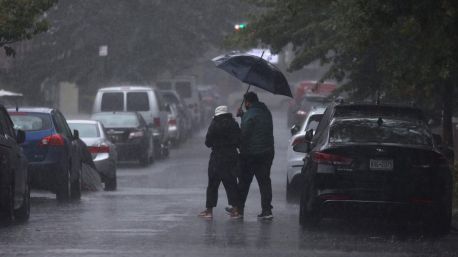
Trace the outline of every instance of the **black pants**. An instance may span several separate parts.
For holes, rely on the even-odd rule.
[[[246,201],[250,186],[254,176],[255,176],[258,183],[261,195],[261,204],[262,210],[270,210],[273,208],[271,204],[272,200],[272,189],[270,176],[270,172],[272,163],[274,156],[274,151],[262,154],[252,155],[240,155],[240,174],[238,187],[240,196],[241,209],[243,210]]]
[[[208,185],[206,193],[206,208],[212,208],[217,205],[218,195],[218,189],[221,182],[222,182],[226,192],[228,200],[228,204],[234,206],[239,206],[239,195],[237,189],[237,180],[234,174],[234,169],[236,168],[238,156],[236,149],[232,149],[230,150],[216,151],[212,151],[210,158],[208,169]]]

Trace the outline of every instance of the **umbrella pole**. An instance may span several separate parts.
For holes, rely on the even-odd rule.
[[[251,86],[251,85],[250,83],[244,95],[245,96],[248,93]],[[244,100],[244,96],[241,103],[241,104],[239,109],[241,110],[243,106],[245,98]],[[263,60],[262,59],[264,55],[265,51],[263,49],[263,51],[260,58],[259,59],[259,60]],[[251,71],[253,67],[253,65],[252,65],[249,70],[247,74],[247,77],[248,75]]]

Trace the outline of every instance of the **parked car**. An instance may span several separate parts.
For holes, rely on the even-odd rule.
[[[116,146],[110,141],[103,125],[99,121],[91,120],[67,120],[70,128],[78,130],[80,138],[87,146],[96,169],[100,175],[103,183],[105,184],[105,190],[113,191],[117,189],[117,176],[116,172],[117,154]]]
[[[175,78],[166,80],[161,80],[156,82],[156,86],[157,86],[159,90],[172,90],[176,91],[185,102],[187,107],[190,111],[192,118],[192,122],[193,128],[200,128],[202,119],[201,112],[201,100],[199,97],[198,90],[194,76],[180,76]]]
[[[311,143],[297,144],[295,148],[309,154],[304,158],[308,158],[302,172],[304,178],[300,204],[300,224],[305,227],[315,226],[322,217],[337,215],[354,210],[351,217],[357,214],[396,215],[408,216],[410,220],[417,218],[423,221],[426,228],[435,233],[447,233],[450,228],[453,185],[451,171],[447,158],[440,152],[432,134],[423,117],[421,110],[416,108],[385,105],[336,104],[327,108],[312,139],[310,132],[306,141],[311,139]]]
[[[307,116],[309,111],[314,108],[317,107],[326,107],[331,101],[329,98],[323,95],[311,94],[306,94],[301,100],[297,106],[297,108],[292,108],[291,110],[292,112],[288,114],[289,116],[289,122],[290,126],[302,124],[304,120]]]
[[[181,134],[182,138],[181,139],[182,141],[186,140],[186,138],[190,136],[192,131],[192,116],[191,112],[189,108],[187,108],[186,104],[176,91],[172,90],[161,90],[162,95],[165,102],[170,105],[175,105],[177,109],[178,113],[177,117],[180,119],[180,122],[184,128],[183,129]]]
[[[16,128],[25,131],[26,139],[22,146],[25,154],[29,162],[29,173],[31,186],[35,188],[53,191],[59,200],[80,199],[81,195],[81,150],[77,141],[79,137],[77,129],[72,133],[64,117],[59,110],[51,108],[21,108],[19,109],[9,109],[10,116]]]
[[[8,221],[15,219],[19,221],[25,221],[29,219],[30,213],[30,193],[28,167],[27,160],[20,146],[19,145],[25,141],[25,133],[21,130],[15,130],[12,122],[4,106],[0,105],[0,211]]]
[[[303,143],[306,132],[312,129],[315,130],[323,115],[325,108],[321,107],[319,108],[311,109],[302,125],[295,125],[291,130],[292,135],[289,141],[287,153],[287,168],[286,191],[286,195],[288,201],[296,199],[300,194],[300,187],[302,186],[301,171],[303,164],[304,157],[304,153],[295,151],[294,146],[300,143]]]
[[[167,104],[168,114],[168,120],[169,136],[170,142],[173,146],[177,146],[180,142],[181,143],[184,137],[185,129],[184,120],[181,116],[177,106],[175,104],[171,103]]]
[[[215,108],[219,105],[219,96],[215,90],[213,86],[212,86],[206,85],[208,86],[200,86],[198,87],[199,95],[201,99],[201,109],[203,120],[203,122],[209,123],[212,120]]]
[[[147,125],[141,114],[134,112],[100,112],[92,115],[90,119],[100,121],[106,129],[106,132],[111,142],[113,142],[116,146],[118,160],[137,160],[140,164],[145,166],[153,162],[154,159],[153,142],[150,131],[151,127]]]
[[[157,90],[151,87],[143,86],[121,86],[117,87],[109,87],[99,89],[94,101],[93,113],[104,112],[136,112],[140,113],[145,121],[152,128],[148,131],[152,133],[155,158],[160,159],[168,156],[168,151],[167,147],[168,141],[168,115],[165,104],[161,96]]]

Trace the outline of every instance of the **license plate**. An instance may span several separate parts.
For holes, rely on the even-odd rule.
[[[370,169],[373,170],[386,170],[390,171],[393,170],[394,164],[393,165],[393,160],[384,160],[370,159]]]

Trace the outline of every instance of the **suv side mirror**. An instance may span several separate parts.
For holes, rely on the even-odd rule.
[[[300,128],[301,127],[296,124],[292,126],[290,132],[291,130],[291,135],[294,135],[298,133],[300,129]]]
[[[311,129],[307,131],[305,135],[305,139],[304,137],[305,141],[306,141],[310,143],[312,140],[314,135],[314,131],[315,130]]]
[[[79,139],[80,138],[79,133],[79,131],[75,129],[73,132],[73,138],[75,139]]]
[[[26,136],[25,132],[23,130],[17,129],[16,132],[16,142],[19,144],[21,144],[25,142]]]
[[[308,142],[302,142],[300,143],[299,143],[293,146],[293,151],[303,153],[308,153],[310,149],[310,143]]]

